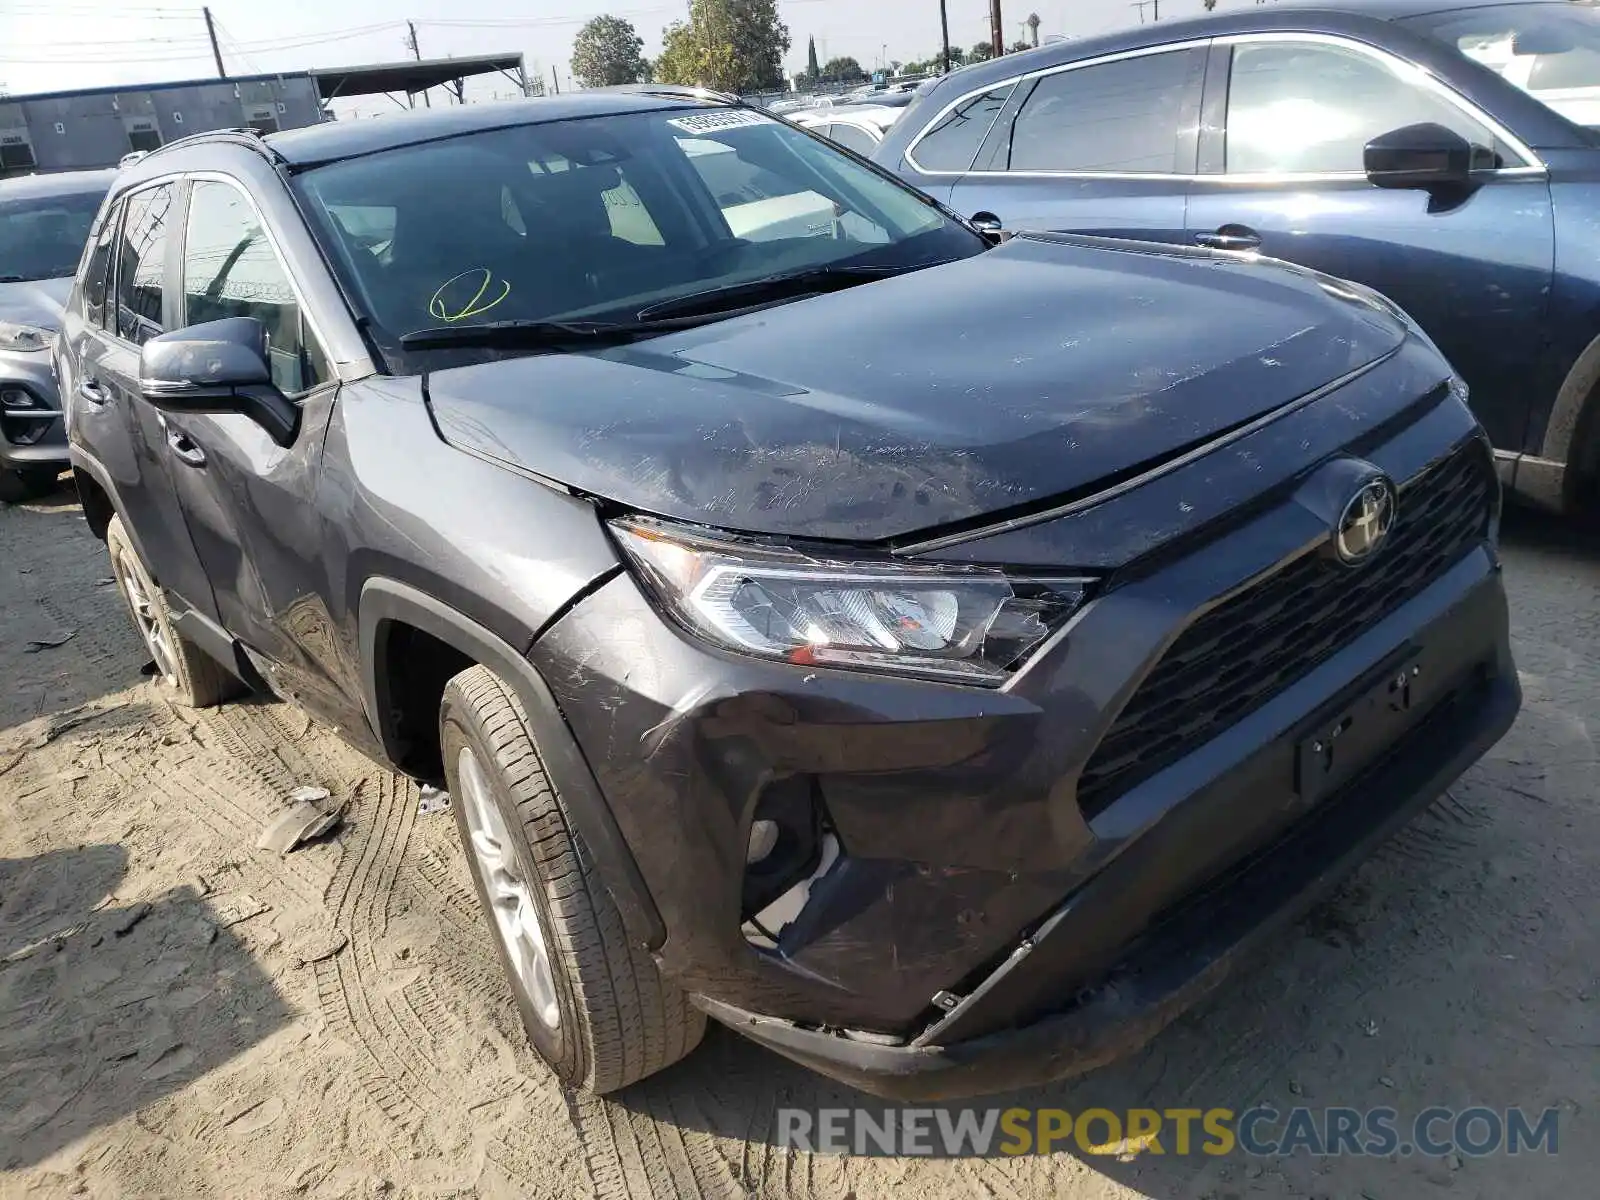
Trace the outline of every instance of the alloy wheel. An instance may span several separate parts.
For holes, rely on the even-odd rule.
[[[152,594],[152,590],[136,566],[128,561],[126,555],[119,555],[115,563],[115,570],[137,627],[162,677],[173,686],[177,685],[176,661]]]
[[[510,832],[474,750],[463,746],[457,758],[457,796],[469,831],[468,843],[488,895],[494,924],[519,982],[541,1023],[553,1031],[560,1027],[560,1010],[549,952],[532,889],[513,844]]]

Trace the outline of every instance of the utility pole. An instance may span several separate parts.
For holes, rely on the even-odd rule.
[[[415,60],[420,62],[421,58],[419,45],[414,22],[408,19],[407,24],[409,35],[404,43],[412,52]],[[423,93],[426,108],[431,108],[431,100],[425,87]],[[408,92],[408,101],[410,97]]]
[[[213,18],[209,7],[203,7],[203,14],[211,47],[213,51],[216,67],[220,78],[228,78],[223,62],[215,29]]]
[[[951,65],[949,27],[947,11],[947,0],[940,0],[942,35],[942,74],[949,74]]]
[[[995,58],[1003,56],[1006,52],[1003,27],[1001,0],[990,0],[991,30],[991,38]]]
[[[554,95],[560,95],[559,81],[558,74],[558,70],[556,66],[552,64],[552,78],[554,86]]]

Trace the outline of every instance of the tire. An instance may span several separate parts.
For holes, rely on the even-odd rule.
[[[614,1091],[662,1070],[689,1054],[705,1034],[705,1016],[689,1004],[684,993],[662,977],[648,951],[632,942],[580,836],[573,830],[562,802],[545,775],[518,698],[498,677],[479,665],[450,680],[441,701],[441,744],[452,803],[474,881],[524,1024],[534,1049],[564,1083],[598,1094]],[[545,976],[529,961],[527,921],[515,916],[531,911],[544,948]],[[494,842],[503,836],[506,843],[487,856],[478,839]],[[521,933],[508,932],[507,922],[514,922]],[[521,898],[507,898],[520,885]]]
[[[166,600],[130,542],[120,516],[113,516],[107,528],[106,540],[114,576],[135,625],[155,661],[159,679],[175,692],[180,702],[191,708],[214,707],[247,691],[245,684],[220,664],[174,630]]]
[[[59,479],[60,471],[53,468],[26,467],[22,468],[0,468],[0,502],[15,504],[23,503],[47,495],[54,490]]]

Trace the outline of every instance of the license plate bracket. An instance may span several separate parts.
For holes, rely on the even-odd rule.
[[[1318,718],[1296,746],[1296,789],[1303,804],[1315,803],[1353,778],[1396,741],[1423,716],[1427,677],[1421,648],[1410,647],[1390,659],[1351,699],[1325,711],[1326,715]]]

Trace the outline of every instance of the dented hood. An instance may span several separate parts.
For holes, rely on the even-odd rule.
[[[1385,355],[1405,337],[1405,328],[1384,309],[1309,272],[1282,265],[1073,239],[1021,238],[976,257],[609,350],[529,355],[434,372],[426,383],[440,432],[452,444],[644,512],[751,533],[865,541],[889,539],[1090,491],[1101,481],[1156,461],[1277,408]]]

